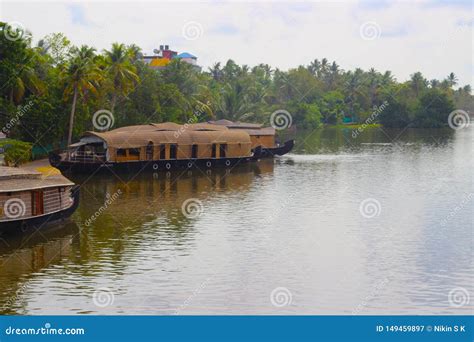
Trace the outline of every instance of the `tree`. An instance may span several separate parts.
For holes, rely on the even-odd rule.
[[[410,111],[407,104],[401,100],[397,98],[396,100],[392,99],[384,109],[379,115],[378,119],[381,124],[386,127],[395,128],[404,128],[408,126],[411,122],[410,117]]]
[[[415,73],[411,75],[411,77],[410,81],[411,87],[416,97],[418,97],[422,91],[426,88],[428,82],[427,81],[423,76],[421,72],[415,72]]]
[[[457,83],[458,81],[458,77],[457,79],[456,75],[452,72],[448,75],[447,80],[450,88],[454,87]]]
[[[420,99],[416,114],[414,125],[417,127],[427,127],[438,128],[448,125],[448,116],[454,109],[454,104],[447,94],[437,89],[429,89]]]
[[[101,71],[95,61],[95,49],[84,45],[79,48],[72,48],[68,60],[63,70],[61,76],[65,83],[64,95],[67,99],[72,95],[72,103],[69,121],[69,125],[68,138],[67,142],[68,146],[72,143],[74,120],[78,98],[82,97],[88,93],[97,93],[98,82],[102,79]]]
[[[133,49],[127,49],[124,44],[114,43],[113,42],[111,50],[105,50],[105,71],[112,95],[111,106],[111,110],[113,113],[117,102],[117,98],[127,96],[139,79],[136,73],[136,68],[131,62],[131,55],[138,53]]]

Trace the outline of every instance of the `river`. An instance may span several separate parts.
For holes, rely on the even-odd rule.
[[[52,227],[37,234],[0,239],[0,312],[4,314],[282,314],[471,314],[474,306],[473,225],[473,152],[474,130],[473,126],[456,131],[449,129],[404,131],[369,128],[355,135],[350,129],[333,128],[295,133],[296,146],[291,155],[225,170],[146,174],[129,177],[110,175],[71,178],[81,185],[81,205],[68,224]]]

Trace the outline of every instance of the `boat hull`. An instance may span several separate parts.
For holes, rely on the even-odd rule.
[[[281,146],[270,148],[257,147],[254,151],[254,158],[271,158],[275,156],[281,156],[286,154],[290,152],[294,146],[294,140],[288,140]]]
[[[188,170],[195,169],[206,170],[216,168],[231,168],[237,165],[254,161],[254,157],[236,158],[228,158],[188,159],[164,160],[132,161],[124,162],[82,162],[62,160],[60,156],[56,154],[50,156],[50,162],[53,167],[57,168],[63,172],[80,173],[111,172],[124,172],[129,173],[170,171],[179,170]]]
[[[56,223],[62,222],[69,218],[74,212],[77,208],[79,204],[79,200],[80,194],[79,186],[73,186],[72,192],[73,204],[68,208],[52,213],[44,215],[22,219],[12,220],[0,222],[0,233],[19,233],[26,232],[33,229],[38,230]]]

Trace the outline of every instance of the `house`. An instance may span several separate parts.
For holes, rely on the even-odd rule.
[[[169,48],[169,45],[160,45],[159,49],[155,49],[153,55],[143,56],[143,62],[150,66],[151,68],[156,69],[161,69],[165,68],[170,63],[172,59],[179,59],[191,65],[198,70],[202,69],[197,64],[197,57],[187,52],[178,53],[177,51],[174,51]]]

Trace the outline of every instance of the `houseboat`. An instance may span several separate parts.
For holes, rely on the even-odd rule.
[[[271,127],[264,127],[260,124],[238,122],[234,122],[224,119],[214,121],[208,121],[208,123],[215,125],[224,126],[231,130],[242,130],[249,134],[251,141],[251,147],[256,158],[265,158],[283,155],[291,151],[294,145],[294,141],[290,140],[281,145],[276,140],[275,128]]]
[[[45,174],[36,171],[19,168],[0,166],[0,232],[15,232],[24,231],[28,228],[33,228],[38,229],[53,223],[67,219],[77,208],[79,201],[79,190],[77,186],[58,172]]]
[[[88,173],[103,170],[138,172],[147,170],[152,171],[166,171],[178,169],[190,169],[194,168],[207,169],[218,167],[231,167],[237,164],[248,162],[268,156],[263,153],[258,142],[253,141],[251,136],[245,129],[233,129],[221,124],[211,123],[204,123],[180,125],[175,123],[162,123],[145,125],[127,126],[105,132],[86,132],[77,143],[71,145],[65,154],[50,154],[50,164],[62,171],[81,172]]]

